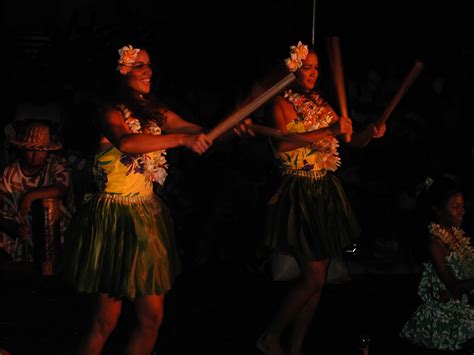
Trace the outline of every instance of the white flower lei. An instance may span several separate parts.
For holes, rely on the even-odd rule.
[[[166,178],[168,165],[165,157],[166,153],[166,149],[163,149],[140,155],[139,160],[143,163],[145,170],[145,176],[149,177],[151,181],[157,182],[161,185],[163,185]],[[161,128],[154,122],[152,120],[142,132],[140,122],[138,119],[131,117],[131,111],[123,105],[119,106],[124,116],[125,122],[128,126],[131,133],[142,133],[156,135],[161,135]]]
[[[474,260],[474,248],[471,246],[469,237],[465,233],[461,228],[453,227],[449,228],[450,232],[445,228],[442,227],[438,224],[433,222],[427,227],[431,235],[441,240],[441,241],[449,246],[450,250],[454,252],[460,256],[460,258],[464,258],[466,256]]]

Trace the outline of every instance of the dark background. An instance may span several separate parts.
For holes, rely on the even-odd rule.
[[[389,118],[386,136],[358,152],[341,146],[343,165],[338,171],[364,230],[354,260],[354,283],[330,287],[322,301],[319,321],[315,321],[310,332],[316,335],[305,346],[323,344],[326,353],[352,353],[361,332],[371,332],[375,343],[374,354],[422,354],[420,349],[411,349],[397,338],[397,332],[417,305],[416,287],[418,280],[416,198],[426,177],[448,172],[460,178],[467,193],[465,229],[472,232],[473,131],[471,110],[473,99],[473,2],[336,1],[318,0],[316,6],[315,35],[322,63],[321,84],[329,101],[337,109],[330,72],[325,65],[325,38],[337,35],[341,41],[349,110],[357,130],[379,117],[416,58],[424,61],[424,70]],[[103,47],[117,39],[146,41],[154,66],[153,92],[184,117],[210,128],[233,110],[257,81],[288,56],[289,46],[300,40],[310,44],[312,36],[313,1],[187,1],[45,1],[2,1],[4,105],[3,116],[10,122],[24,103],[33,102],[40,106],[53,101],[61,107],[61,124],[58,131],[66,147],[64,154],[90,159],[97,79],[101,76]],[[184,353],[188,340],[202,353],[252,354],[254,340],[290,285],[271,283],[268,262],[260,246],[264,228],[265,206],[275,187],[273,159],[266,137],[233,139],[198,157],[182,149],[168,151],[169,176],[160,193],[172,211],[185,270],[168,299],[169,316],[165,321],[157,348],[165,354]],[[53,353],[66,353],[73,348],[86,318],[82,303],[57,282],[35,278],[26,280],[6,275],[8,293],[0,322],[0,341],[25,354],[37,349],[53,349]],[[109,354],[117,353],[132,319],[126,317],[108,347]],[[78,197],[89,188],[86,173],[77,171],[75,185]],[[268,124],[265,108],[251,115],[257,123]],[[48,330],[42,325],[44,318],[53,324]]]

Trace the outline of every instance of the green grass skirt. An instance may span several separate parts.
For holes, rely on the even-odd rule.
[[[180,270],[180,263],[175,244],[172,221],[167,208],[157,196],[141,197],[123,197],[106,194],[88,196],[74,217],[67,231],[65,244],[64,275],[66,282],[71,283],[80,293],[107,293],[112,297],[134,299],[139,296],[165,293],[170,289],[175,278]]]
[[[293,254],[301,261],[320,260],[341,254],[342,250],[350,246],[360,233],[360,228],[340,181],[335,175],[329,173],[319,179],[291,175],[283,175],[279,188],[268,203],[266,225],[265,245],[271,249]]]

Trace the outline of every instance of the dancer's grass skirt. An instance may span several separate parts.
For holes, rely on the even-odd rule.
[[[320,179],[313,179],[305,177],[292,175],[284,175],[278,189],[268,204],[265,241],[266,247],[293,254],[301,261],[320,260],[341,254],[344,248],[349,247],[360,234],[360,228],[339,179],[334,175],[329,173]]]
[[[157,196],[141,197],[123,197],[106,194],[100,194],[87,198],[75,216],[67,231],[65,244],[64,275],[66,281],[74,285],[80,293],[107,293],[112,297],[133,299],[139,296],[166,293],[171,287],[174,279],[181,267],[175,244],[172,221],[165,205]]]

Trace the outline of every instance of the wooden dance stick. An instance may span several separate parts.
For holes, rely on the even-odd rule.
[[[270,88],[251,101],[235,111],[210,131],[206,136],[211,140],[215,140],[219,136],[236,125],[242,120],[269,100],[296,79],[295,75],[292,73],[290,73]]]
[[[417,60],[413,66],[410,71],[405,77],[397,92],[395,94],[380,118],[375,122],[377,129],[379,129],[386,121],[401,99],[405,94],[423,69],[423,63]]]
[[[282,132],[281,130],[261,125],[256,124],[252,124],[248,127],[255,133],[264,135],[276,138],[285,141],[295,143],[301,146],[307,146],[313,144],[314,140],[308,137],[303,136],[298,134],[286,133]]]
[[[328,46],[328,52],[329,60],[331,67],[332,71],[338,99],[341,116],[348,117],[348,111],[347,106],[345,85],[343,69],[342,64],[342,58],[339,41],[338,37],[330,37],[327,42]],[[344,140],[349,143],[351,139],[351,134],[345,134]]]

